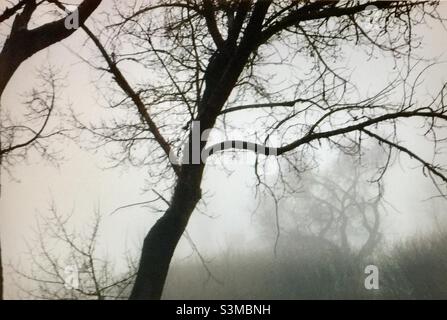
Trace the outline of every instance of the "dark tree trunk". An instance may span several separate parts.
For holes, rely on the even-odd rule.
[[[3,272],[2,265],[3,267],[2,261],[1,242],[1,236],[0,239],[0,301],[3,300]],[[2,187],[1,180],[2,176],[1,172],[2,164],[2,158],[1,149],[0,152],[0,198],[1,200],[2,191]],[[0,220],[1,218],[1,211],[0,213]],[[1,94],[0,97],[1,99]],[[1,143],[1,139],[0,142]],[[0,145],[1,148],[1,144]]]
[[[186,227],[190,217],[201,197],[201,191],[200,186],[205,165],[201,163],[196,165],[182,165],[175,189],[169,207],[165,213],[150,230],[144,241],[136,280],[130,296],[132,300],[160,299],[168,272],[170,263],[176,247]],[[200,121],[200,134],[207,129],[213,128],[215,121],[226,102],[247,62],[249,57],[259,44],[256,37],[262,28],[262,23],[271,1],[258,1],[255,5],[249,22],[238,47],[228,41],[222,51],[216,51],[216,56],[208,65],[205,74],[206,87],[198,107],[198,121]],[[189,147],[192,155],[192,143],[190,134]],[[204,147],[206,142],[201,141],[200,152]],[[236,37],[239,33],[238,29]]]
[[[0,56],[0,98],[7,84],[11,78],[20,63],[17,64],[16,62],[6,58],[2,56]]]
[[[136,300],[153,300],[160,299],[171,260],[178,242],[186,227],[189,219],[197,204],[201,197],[201,191],[200,186],[204,165],[190,165],[182,167],[182,172],[175,188],[170,205],[166,212],[155,224],[147,235],[144,241],[140,260],[139,269],[131,295],[129,299]]]
[[[3,275],[2,262],[2,258],[1,245],[0,248],[0,300],[3,300]]]

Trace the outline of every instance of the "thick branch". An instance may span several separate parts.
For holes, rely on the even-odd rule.
[[[251,109],[267,108],[282,107],[291,107],[295,106],[295,104],[308,101],[309,100],[303,99],[297,99],[295,100],[278,102],[274,103],[265,103],[253,104],[243,105],[237,106],[222,110],[220,113],[220,115],[229,113],[242,110]]]
[[[17,3],[17,4],[10,8],[6,8],[0,16],[0,23],[1,23],[7,20],[19,11],[29,0],[22,0]]]
[[[294,26],[301,22],[313,20],[324,19],[331,17],[351,16],[363,11],[370,6],[374,6],[380,9],[388,9],[401,6],[408,6],[408,4],[399,4],[399,1],[373,1],[350,7],[335,7],[336,2],[332,1],[318,1],[312,4],[304,6],[288,14],[288,15],[277,22],[271,25],[264,30],[259,37],[259,45],[266,43],[271,37],[281,32],[282,31]],[[412,3],[413,6],[425,2],[419,2],[415,3]],[[324,8],[327,4],[331,7]]]
[[[105,60],[109,68],[109,72],[113,75],[115,81],[136,106],[139,114],[149,128],[155,139],[162,149],[167,157],[169,157],[171,150],[171,146],[166,140],[160,132],[157,126],[148,112],[144,103],[137,92],[135,92],[117,65],[112,59],[100,41],[91,31],[87,26],[83,26],[83,29],[94,43]],[[178,175],[180,169],[178,165],[172,164],[173,171]]]
[[[35,6],[35,1],[28,1],[22,14],[17,15],[12,27],[11,32],[0,53],[0,96],[1,96],[7,84],[20,64],[39,51],[52,45],[66,38],[76,31],[76,29],[67,29],[65,26],[65,17],[56,21],[45,24],[37,28],[31,30],[27,29],[28,23]],[[87,19],[100,4],[102,0],[85,0],[78,6],[79,20],[79,24],[83,25]]]
[[[214,5],[212,0],[204,0],[203,3],[203,11],[207,26],[209,32],[217,48],[220,50],[224,47],[224,41],[218,28],[215,16],[215,10]]]
[[[366,127],[383,122],[400,118],[420,117],[433,118],[439,118],[447,121],[447,115],[441,113],[416,111],[407,111],[405,112],[400,112],[387,114],[353,125],[328,131],[309,134],[291,143],[281,147],[267,147],[260,144],[237,140],[231,140],[215,144],[208,148],[207,149],[207,155],[211,155],[217,151],[222,151],[232,149],[248,150],[267,155],[280,155],[295,149],[302,145],[307,144],[313,141],[321,139],[330,138],[339,135],[345,134],[356,131],[363,131]]]

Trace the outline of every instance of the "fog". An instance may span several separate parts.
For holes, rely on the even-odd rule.
[[[425,242],[447,232],[446,204],[431,180],[423,172],[419,164],[405,154],[395,159],[383,178],[380,213],[380,239],[374,253],[363,262],[353,259],[337,265],[324,248],[320,253],[317,242],[303,242],[298,235],[315,235],[318,231],[298,230],[296,226],[304,226],[310,206],[315,205],[310,199],[308,177],[324,177],[342,186],[360,169],[366,172],[359,177],[359,197],[374,199],[375,183],[368,183],[375,175],[373,159],[382,156],[374,144],[367,145],[362,164],[323,144],[308,161],[311,168],[298,177],[293,173],[283,173],[299,192],[279,198],[281,187],[276,187],[279,212],[275,212],[275,198],[256,187],[255,156],[244,152],[239,157],[232,154],[214,156],[206,167],[202,184],[202,199],[191,217],[187,231],[176,250],[168,276],[164,298],[210,299],[215,298],[371,298],[376,294],[352,286],[363,285],[365,265],[377,265],[384,270],[381,274],[403,274],[394,269],[398,254],[394,252],[399,248],[402,257],[410,255],[414,240],[423,248]],[[141,246],[145,235],[162,214],[152,208],[166,209],[166,204],[160,199],[152,203],[143,203],[154,199],[154,190],[169,196],[169,184],[155,183],[148,178],[148,168],[128,165],[114,167],[108,156],[113,149],[92,148],[85,134],[78,139],[56,138],[51,142],[51,149],[57,152],[58,161],[50,162],[33,153],[1,175],[2,194],[0,199],[2,255],[5,266],[5,299],[19,299],[27,296],[16,283],[31,289],[36,284],[18,275],[15,269],[31,271],[34,263],[29,254],[29,247],[35,244],[39,221],[51,214],[51,206],[55,207],[60,215],[72,215],[66,226],[82,231],[94,220],[96,211],[102,217],[95,254],[115,264],[114,273],[129,272],[126,252],[136,262],[139,258]],[[85,120],[106,115],[104,95],[92,84],[102,77],[79,58],[97,59],[90,45],[85,44],[85,35],[78,31],[72,37],[33,56],[20,66],[2,97],[2,108],[11,109],[23,102],[23,93],[37,85],[37,69],[48,64],[54,65],[66,75],[66,85],[60,93],[61,116],[51,120],[56,124],[69,114],[69,106]],[[346,48],[349,55],[343,61],[352,67],[352,79],[359,87],[371,92],[381,87],[389,76],[388,71],[394,62],[378,58],[366,60],[364,53]],[[447,57],[446,32],[440,23],[417,26],[417,32],[423,35],[423,43],[416,51],[420,56],[445,61]],[[409,120],[400,132],[400,140],[407,142],[406,146],[426,159],[433,157],[433,150],[423,137],[413,134],[418,121]],[[431,95],[430,89],[447,80],[447,64],[437,64],[425,75],[418,94],[422,100]],[[352,250],[356,252],[365,240],[364,232],[355,221],[347,231]],[[255,112],[243,112],[231,119],[242,128],[257,129],[252,120]],[[273,182],[280,174],[276,162],[272,162],[264,172]],[[438,292],[419,292],[421,298],[446,297],[447,286]],[[390,290],[382,292],[382,297],[406,297],[407,289],[395,293]],[[339,275],[345,285],[335,288],[333,273]],[[55,243],[53,253],[63,256],[68,253]],[[228,130],[231,139],[240,137],[244,131]],[[340,240],[329,232],[328,241],[339,246]],[[439,254],[439,262],[446,269],[445,251]],[[440,12],[447,16],[447,4],[441,3]],[[392,287],[393,281],[384,277],[384,286]],[[443,269],[433,275],[445,277],[447,270]],[[323,198],[327,195],[319,189],[314,192]],[[445,153],[437,162],[444,163],[447,159]],[[102,3],[101,10],[112,10]],[[333,271],[327,271],[328,266],[335,266]]]

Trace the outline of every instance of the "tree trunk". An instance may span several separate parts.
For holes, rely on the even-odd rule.
[[[2,261],[1,242],[1,236],[0,239],[0,301],[3,300],[3,270],[2,265],[3,267]],[[0,139],[0,198],[1,200],[2,192],[2,168],[2,162],[1,145],[1,137]],[[0,213],[0,219],[2,218],[1,215],[1,210]],[[1,94],[0,97],[1,99]]]
[[[137,275],[130,299],[135,300],[160,299],[171,260],[179,240],[185,230],[190,217],[201,197],[201,191],[200,186],[204,168],[204,163],[194,165],[182,165],[181,169],[170,205],[165,213],[150,230],[144,241]],[[200,123],[200,137],[206,129],[213,128],[217,118],[233,89],[251,54],[259,46],[256,36],[261,31],[264,18],[270,5],[270,1],[258,1],[254,7],[250,20],[245,30],[238,47],[231,45],[225,50],[219,51],[213,61],[209,63],[205,72],[205,80],[206,84],[202,99],[198,106],[198,119]],[[192,143],[193,138],[190,133],[189,147],[191,156],[193,152]],[[205,147],[206,141],[200,141],[200,152]]]
[[[3,300],[3,275],[2,262],[2,258],[1,245],[0,248],[0,300]]]
[[[187,225],[189,219],[197,204],[201,197],[201,192],[200,185],[202,177],[204,165],[193,165],[183,166],[182,171],[175,188],[169,207],[163,216],[156,222],[147,235],[144,241],[139,266],[139,270],[130,297],[131,300],[157,300],[161,298],[162,293],[171,260],[177,245]]]
[[[0,97],[1,97],[6,86],[9,81],[17,68],[12,61],[7,61],[6,59],[2,59],[2,57],[0,57]]]

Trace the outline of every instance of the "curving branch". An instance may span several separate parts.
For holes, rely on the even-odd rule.
[[[117,63],[114,61],[100,41],[88,27],[82,26],[83,29],[96,46],[100,52],[109,67],[107,71],[112,74],[115,81],[119,86],[133,102],[137,108],[138,112],[143,120],[147,125],[150,131],[153,135],[155,139],[164,152],[167,158],[169,158],[171,151],[171,147],[167,140],[163,136],[160,132],[159,129],[148,112],[145,105],[140,96],[132,87],[124,75],[118,67]],[[180,168],[178,165],[170,163],[176,175],[180,175]]]
[[[416,110],[414,111],[405,111],[387,114],[380,116],[352,125],[332,130],[308,134],[301,138],[281,147],[269,147],[256,143],[249,142],[241,140],[230,140],[212,145],[206,149],[205,154],[211,155],[217,151],[223,151],[233,149],[247,150],[266,155],[276,155],[278,156],[293,150],[305,144],[322,139],[328,139],[332,137],[358,131],[363,131],[367,127],[384,122],[388,120],[394,120],[402,118],[422,117],[423,118],[438,118],[443,120],[447,120],[447,114],[436,112],[427,112]],[[405,149],[400,150],[405,152]]]
[[[215,10],[216,12],[213,2],[213,0],[204,0],[203,3],[203,12],[206,22],[208,30],[218,50],[223,50],[225,43],[225,42],[218,28],[215,15]]]
[[[264,103],[255,104],[241,105],[225,109],[223,109],[220,113],[220,115],[227,114],[233,112],[250,109],[274,108],[277,107],[294,107],[297,103],[312,102],[310,99],[294,99],[296,100],[284,101],[280,102]]]
[[[324,19],[332,17],[352,16],[362,12],[369,6],[374,6],[381,10],[399,8],[408,8],[408,4],[400,1],[382,1],[372,1],[361,4],[350,6],[348,1],[346,7],[337,7],[338,1],[316,1],[308,5],[303,6],[293,11],[278,21],[273,23],[265,29],[263,30],[258,39],[260,45],[265,43],[272,37],[285,30],[297,25],[301,22]],[[427,3],[427,1],[420,1],[416,2],[412,2],[411,5],[416,6]]]

